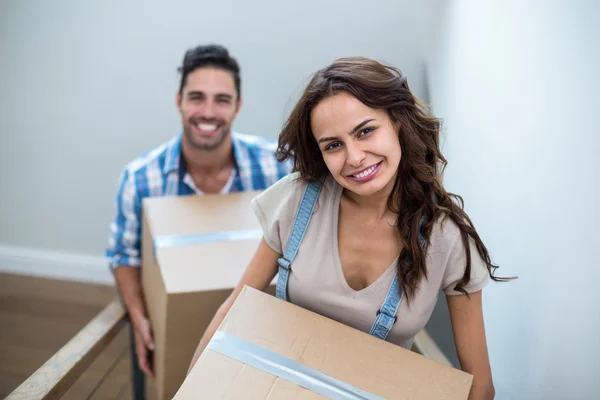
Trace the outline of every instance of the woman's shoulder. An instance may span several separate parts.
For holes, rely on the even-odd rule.
[[[444,213],[437,218],[433,226],[430,238],[431,243],[434,244],[438,251],[451,251],[460,239],[461,233],[459,226],[450,217],[450,216]]]
[[[454,221],[446,214],[436,219],[431,235],[430,248],[429,252],[431,259],[436,261],[432,267],[442,273],[442,279],[440,287],[447,294],[456,295],[461,293],[454,289],[459,282],[462,282],[466,270],[467,258],[469,258],[471,267],[470,272],[469,281],[463,288],[469,293],[479,290],[485,286],[490,278],[487,265],[480,255],[473,238],[469,237],[467,244],[469,249],[468,253],[462,238],[461,230],[458,224]]]
[[[282,242],[285,242],[290,231],[308,183],[297,171],[282,178],[274,184],[260,193],[252,200],[251,205],[252,209],[259,221],[264,233],[264,238],[271,248],[278,252],[282,252]],[[327,198],[327,193],[325,196],[319,195],[318,203]],[[326,178],[324,186],[326,188],[331,184]]]
[[[287,175],[257,195],[251,202],[251,206],[255,214],[258,218],[264,230],[267,230],[275,224],[279,226],[280,222],[292,219],[301,200],[302,195],[307,184],[301,177],[299,173],[295,172]]]
[[[258,204],[262,207],[271,209],[279,204],[287,203],[302,192],[306,186],[306,182],[303,180],[298,172],[294,172],[287,175],[280,179],[272,185],[260,193],[253,199],[253,203]]]
[[[303,179],[299,172],[294,172],[287,175],[279,180],[271,186],[260,193],[254,198],[253,203],[257,204],[264,208],[272,210],[277,209],[284,205],[288,208],[294,209],[298,206],[307,187],[309,185],[305,179]],[[323,181],[322,191],[328,194],[334,191],[336,186],[335,182],[329,174]],[[321,195],[320,200],[324,197]]]

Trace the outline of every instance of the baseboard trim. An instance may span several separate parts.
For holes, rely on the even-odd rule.
[[[0,245],[0,272],[58,279],[110,285],[114,284],[114,279],[108,267],[108,262],[104,257],[78,253],[70,253],[6,245]]]

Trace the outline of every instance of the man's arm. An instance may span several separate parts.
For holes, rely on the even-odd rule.
[[[114,275],[118,291],[129,315],[134,332],[136,352],[140,368],[146,374],[152,376],[154,375],[149,356],[154,347],[150,323],[146,313],[140,275],[141,257],[140,259],[141,235],[140,223],[141,215],[141,199],[132,176],[125,170],[121,176],[115,201],[116,214],[110,226],[109,248],[107,250],[107,255],[110,259],[110,265]]]
[[[118,291],[124,303],[131,320],[137,321],[146,317],[146,313],[145,308],[141,284],[140,273],[140,269],[136,267],[126,266],[118,266],[114,271]]]
[[[150,360],[150,352],[154,350],[154,344],[150,321],[147,317],[140,277],[140,269],[136,267],[126,266],[119,266],[115,268],[114,273],[118,290],[127,310],[134,331],[136,351],[140,368],[144,373],[150,376],[154,376],[154,372]]]

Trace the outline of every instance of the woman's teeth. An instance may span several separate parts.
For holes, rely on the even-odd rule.
[[[358,178],[363,178],[369,175],[374,171],[377,166],[378,165],[375,165],[364,171],[359,174],[353,175],[353,177]]]

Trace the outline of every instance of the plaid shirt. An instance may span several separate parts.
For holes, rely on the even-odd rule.
[[[202,194],[196,187],[181,161],[181,133],[168,142],[139,157],[126,165],[120,177],[115,202],[116,213],[110,225],[109,245],[105,255],[109,259],[111,270],[120,265],[139,267],[141,263],[141,206],[143,197]],[[236,164],[232,176],[223,193],[266,189],[291,171],[291,163],[278,163],[274,154],[276,143],[265,138],[232,132],[233,151]]]

